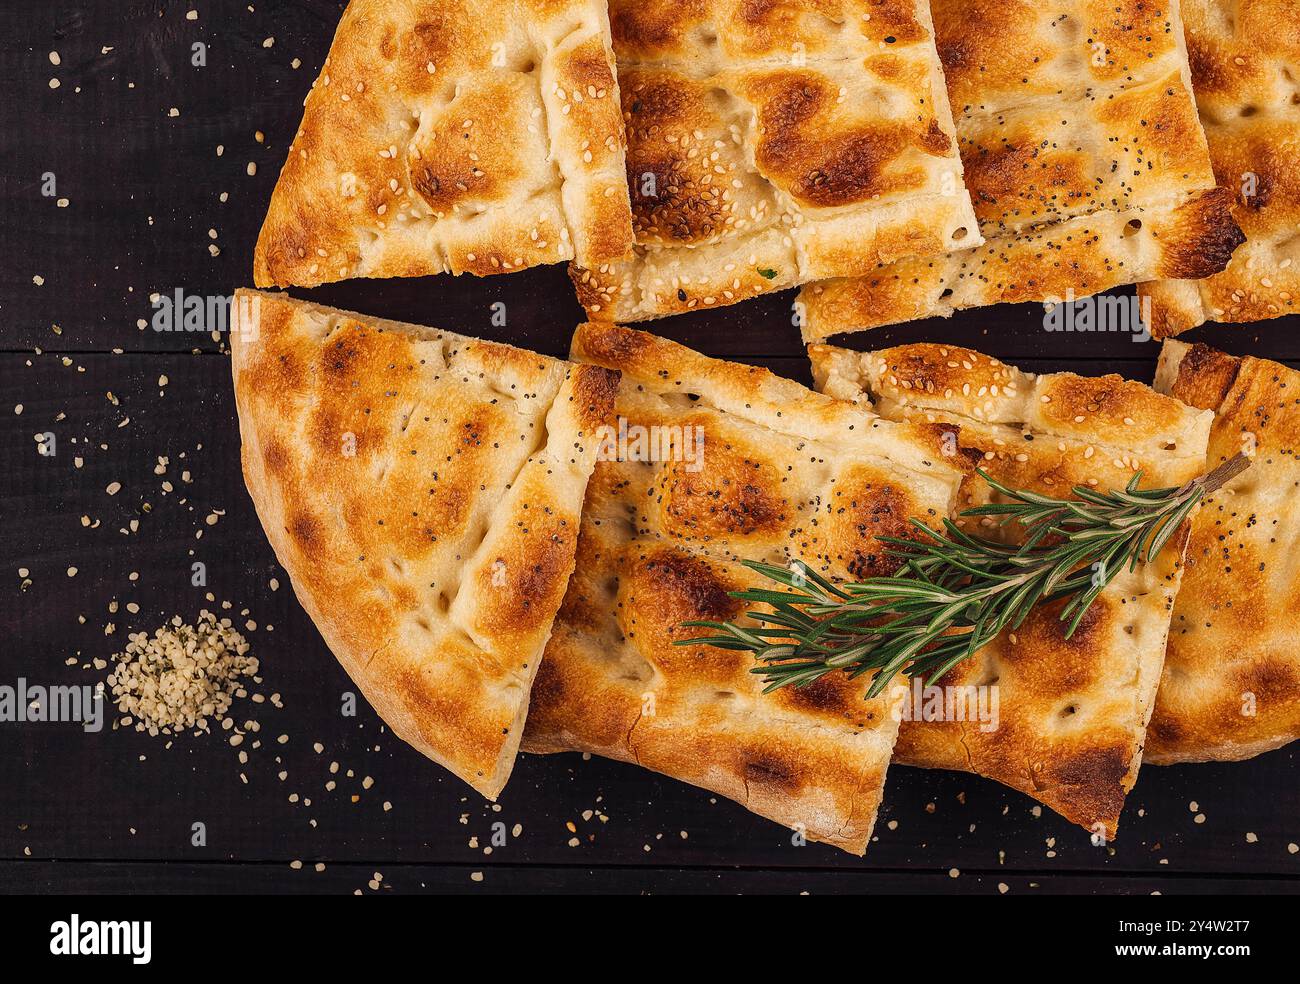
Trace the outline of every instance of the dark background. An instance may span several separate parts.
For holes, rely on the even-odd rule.
[[[0,724],[0,891],[375,891],[435,890],[1032,892],[1257,894],[1300,891],[1300,804],[1295,745],[1246,763],[1145,769],[1125,811],[1118,844],[1096,849],[1085,833],[1018,794],[974,776],[893,769],[875,840],[864,860],[821,846],[792,847],[789,832],[708,793],[630,766],[577,756],[523,757],[496,807],[392,737],[367,706],[355,719],[339,715],[340,694],[353,689],[298,605],[262,534],[239,476],[237,425],[223,340],[146,329],[152,293],[227,294],[251,281],[251,253],[270,193],[344,4],[324,1],[2,2],[0,24],[0,683],[93,683],[106,674],[92,665],[175,614],[193,622],[210,591],[249,632],[272,704],[237,704],[236,716],[260,721],[243,765],[223,735],[153,739],[126,729],[85,735],[74,725]],[[329,304],[504,340],[560,356],[581,313],[560,266],[494,278],[356,281],[305,293]],[[854,337],[849,345],[878,347],[918,339],[967,343],[1030,370],[1112,371],[1149,381],[1158,347],[1123,334],[1048,334],[1039,306],[998,307]],[[648,326],[710,354],[753,363],[809,381],[787,294]],[[1241,328],[1207,328],[1183,337],[1298,364],[1300,318]],[[33,434],[54,432],[58,454],[38,456]],[[490,304],[505,300],[510,327],[492,328]],[[207,588],[190,586],[193,562],[207,565]],[[193,43],[207,44],[207,67],[191,65]],[[207,847],[191,846],[193,823],[206,825]],[[41,195],[44,173],[55,174],[56,197]],[[508,841],[487,853],[498,821]],[[158,455],[171,459],[166,476],[153,474]]]

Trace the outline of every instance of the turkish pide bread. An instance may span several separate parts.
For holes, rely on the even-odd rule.
[[[1212,467],[1244,450],[1252,459],[1252,467],[1212,495],[1193,519],[1182,587],[1175,604],[1164,671],[1148,736],[1145,761],[1160,764],[1195,761],[1245,759],[1300,738],[1300,551],[1294,519],[1294,503],[1300,492],[1300,373],[1268,360],[1233,357],[1205,346],[1166,341],[1161,354],[1155,387],[1193,406],[1215,411],[1207,463]]]
[[[955,310],[1004,302],[1065,301],[1121,285],[1161,277],[1200,278],[1222,270],[1242,236],[1231,216],[1231,191],[1217,188],[1190,84],[1177,0],[933,0],[931,5],[965,172],[985,244],[942,257],[907,259],[856,278],[808,286],[801,293],[806,341],[889,323],[951,314]]]
[[[1300,2],[1293,0],[1183,0],[1183,16],[1195,93],[1217,180],[1235,195],[1233,214],[1248,238],[1223,271],[1202,280],[1164,280],[1142,285],[1138,293],[1150,298],[1152,331],[1156,336],[1172,335],[1207,321],[1250,322],[1300,312]]]
[[[573,567],[582,499],[598,450],[594,439],[611,408],[618,374],[595,366],[577,366],[508,346],[324,308],[272,294],[240,291],[232,349],[245,479],[265,531],[302,604],[350,676],[395,734],[491,799],[503,788],[515,759],[534,675]]]
[[[579,258],[571,269],[580,300],[592,319],[627,322],[727,304],[815,279],[860,273],[901,256],[934,254],[980,242],[964,185],[926,0],[614,0],[609,6],[628,144],[627,178],[632,202],[636,246],[630,259],[593,266]]]
[[[305,102],[304,116],[275,189],[255,251],[254,274],[257,286],[309,286],[356,277],[403,277],[444,273],[496,274],[575,259],[592,266],[623,256],[631,244],[631,219],[624,174],[624,142],[605,4],[591,0],[352,0],[344,13],[328,56]]]
[[[910,517],[937,524],[950,508],[961,474],[939,453],[936,437],[926,429],[885,421],[863,408],[823,396],[760,368],[714,360],[654,335],[615,326],[588,324],[577,329],[572,358],[620,370],[618,454],[602,454],[587,492],[576,569],[537,680],[523,748],[528,751],[582,751],[631,762],[711,790],[807,836],[861,855],[870,836],[898,726],[885,697],[864,700],[869,681],[836,673],[802,689],[786,688],[764,695],[752,655],[701,645],[673,645],[708,632],[680,624],[692,620],[736,620],[746,607],[727,593],[766,581],[738,563],[742,558],[788,566],[797,560],[823,575],[840,580],[890,574],[898,563],[875,537],[912,535]]]
[[[1119,572],[1090,607],[1072,637],[1066,640],[1060,602],[1037,606],[1018,630],[1007,632],[938,681],[941,688],[996,688],[996,714],[977,720],[904,720],[894,760],[904,764],[975,772],[1020,790],[1100,836],[1114,837],[1125,798],[1137,779],[1148,719],[1154,706],[1186,536],[1182,531],[1154,562]],[[1105,490],[1125,486],[1139,470],[1143,488],[1179,486],[1202,472],[1212,415],[1115,375],[1091,379],[1067,373],[1034,376],[965,348],[918,343],[867,354],[824,346],[809,347],[819,390],[841,398],[872,402],[884,418],[953,426],[961,455],[1007,486],[1067,499],[1076,485]],[[1018,543],[1024,528],[986,517],[957,520],[970,533]],[[970,473],[961,484],[958,511],[990,502],[993,492],[980,476]],[[991,690],[981,695],[986,707],[995,707]]]

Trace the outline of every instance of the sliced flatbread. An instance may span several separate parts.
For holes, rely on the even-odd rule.
[[[1193,520],[1182,587],[1175,604],[1164,672],[1148,734],[1145,761],[1156,764],[1248,758],[1300,738],[1300,527],[1294,517],[1300,486],[1300,372],[1268,360],[1232,357],[1205,346],[1166,341],[1154,385],[1184,402],[1216,412],[1207,456],[1211,468],[1242,450],[1252,457],[1252,467],[1207,500]]]
[[[597,453],[595,436],[612,406],[618,374],[480,340],[315,306],[280,295],[241,291],[235,300],[240,314],[232,345],[244,475],[263,527],[305,610],[350,676],[397,735],[492,799],[500,792],[511,771],[528,706],[530,687],[574,563],[582,499]]]
[[[1141,285],[1138,293],[1150,299],[1152,333],[1158,337],[1176,334],[1209,320],[1234,323],[1258,321],[1300,312],[1300,2],[1296,0],[1183,0],[1183,16],[1196,98],[1217,180],[1235,195],[1233,215],[1248,238],[1223,271],[1202,280],[1165,280]]]
[[[936,523],[948,512],[960,477],[927,430],[896,424],[757,368],[714,360],[653,335],[611,325],[580,326],[573,341],[573,358],[621,370],[618,453],[602,455],[588,489],[576,569],[537,680],[523,748],[529,751],[584,751],[635,763],[732,798],[756,813],[859,855],[866,850],[898,727],[884,697],[864,701],[867,682],[836,673],[808,687],[763,695],[752,654],[675,644],[702,634],[681,621],[736,619],[745,607],[727,593],[763,580],[737,562],[746,559],[784,565],[799,560],[826,577],[845,579],[892,573],[896,564],[875,537],[909,534],[909,517]]]
[[[974,214],[965,190],[926,0],[838,0],[755,2],[739,0],[612,0],[610,10],[628,144],[627,170],[637,244],[630,260],[595,266],[578,260],[571,272],[581,300],[593,320],[632,321],[732,303],[818,278],[853,275],[902,256],[934,254],[979,243]]]
[[[1162,665],[1171,610],[1180,579],[1183,532],[1153,562],[1117,574],[1087,612],[1072,638],[1066,639],[1058,602],[1035,609],[1018,631],[1006,633],[940,680],[944,698],[968,695],[967,705],[998,711],[975,720],[916,720],[928,713],[924,701],[902,726],[895,761],[910,765],[976,772],[1026,793],[1099,836],[1114,837],[1126,794],[1133,788]],[[1033,376],[966,348],[918,343],[867,354],[824,346],[809,347],[819,390],[844,399],[870,400],[885,418],[955,426],[960,452],[1002,484],[1065,498],[1075,486],[1123,487],[1141,470],[1143,487],[1179,486],[1203,470],[1211,416],[1118,376],[1087,378],[1068,373]],[[959,510],[990,502],[991,488],[973,473],[960,487]],[[1019,530],[987,519],[958,521],[973,531],[992,538],[1014,538]]]
[[[351,0],[321,72],[306,100],[304,116],[275,190],[255,252],[254,275],[257,286],[311,286],[350,278],[419,276],[446,272],[488,275],[572,260],[594,265],[622,256],[631,244],[631,221],[624,174],[624,142],[605,5],[597,0],[559,0],[544,4],[519,0]]]
[[[1230,214],[1231,192],[1216,188],[1204,137],[1194,106],[1177,0],[1161,4],[1128,0],[933,0],[932,9],[965,171],[985,244],[943,257],[907,259],[856,278],[811,285],[801,292],[806,340],[898,322],[951,314],[955,310],[1004,302],[1061,301],[1156,277],[1203,277],[1223,269],[1241,236]]]

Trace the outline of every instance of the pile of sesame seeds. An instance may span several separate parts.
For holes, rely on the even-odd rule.
[[[259,660],[248,655],[249,645],[227,617],[219,620],[210,611],[202,610],[196,625],[184,624],[179,615],[155,631],[151,639],[146,632],[131,634],[125,652],[114,654],[115,665],[107,681],[118,709],[124,716],[119,723],[156,736],[192,729],[208,733],[210,718],[222,723],[234,699],[248,696],[241,679],[256,676]]]

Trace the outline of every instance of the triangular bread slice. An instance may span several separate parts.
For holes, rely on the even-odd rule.
[[[240,290],[232,349],[244,475],[263,527],[304,608],[350,676],[397,735],[492,799],[502,790],[512,768],[537,667],[573,567],[582,498],[597,454],[595,436],[612,405],[618,374],[595,367],[574,365],[508,346],[325,308],[279,295]]]
[[[564,0],[543,5],[515,0],[352,0],[342,18],[328,57],[306,100],[303,119],[276,186],[255,253],[254,276],[257,286],[311,286],[349,278],[419,276],[445,272],[487,275],[571,260],[597,265],[621,257],[631,245],[631,217],[624,170],[624,142],[606,6],[598,0]]]
[[[523,748],[528,751],[582,751],[631,762],[714,791],[805,835],[861,855],[870,837],[898,727],[885,697],[864,701],[868,681],[837,673],[801,690],[784,689],[765,695],[752,654],[673,644],[704,631],[680,625],[686,620],[734,620],[744,607],[727,592],[765,580],[738,564],[743,558],[786,566],[798,559],[823,576],[842,580],[891,573],[896,565],[876,535],[910,535],[910,517],[937,524],[949,509],[961,474],[944,459],[928,431],[881,419],[864,409],[826,397],[759,368],[716,360],[647,333],[604,324],[580,326],[572,344],[573,359],[621,370],[623,377],[617,404],[619,430],[595,469],[584,508],[577,567],[538,678]]]
[[[1114,837],[1126,795],[1136,782],[1146,731],[1163,662],[1171,608],[1178,589],[1184,533],[1154,561],[1116,574],[1067,641],[1058,603],[1036,609],[1017,632],[1008,631],[939,681],[951,694],[966,695],[965,687],[997,688],[983,703],[998,710],[986,720],[905,720],[895,756],[903,764],[976,772],[1021,790],[1102,838]],[[885,418],[951,426],[963,455],[1007,486],[1065,498],[1079,484],[1101,489],[1124,487],[1139,470],[1145,488],[1178,486],[1202,472],[1211,417],[1141,384],[1112,375],[1091,379],[1068,373],[1033,376],[966,348],[916,343],[867,354],[818,345],[809,348],[819,389],[844,399],[870,400]],[[963,483],[959,497],[961,511],[990,501],[991,489],[973,473]],[[973,531],[992,538],[1016,536],[1017,528],[986,519],[958,521]]]
[[[1292,512],[1300,482],[1300,372],[1268,360],[1226,355],[1206,346],[1166,341],[1154,386],[1191,405],[1215,411],[1207,460],[1212,467],[1244,450],[1254,465],[1208,499],[1193,520],[1182,587],[1175,604],[1165,667],[1148,736],[1145,761],[1156,764],[1249,758],[1300,738],[1300,555]]]

